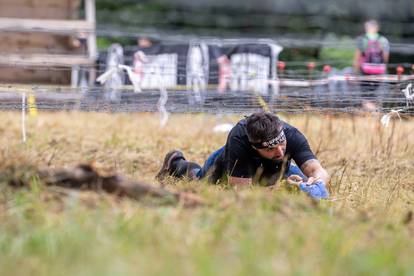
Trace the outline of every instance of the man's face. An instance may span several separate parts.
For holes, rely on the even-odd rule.
[[[287,143],[285,140],[283,143],[277,144],[274,148],[270,148],[262,149],[255,148],[262,157],[268,159],[276,161],[277,160],[283,160],[284,156],[285,156]]]

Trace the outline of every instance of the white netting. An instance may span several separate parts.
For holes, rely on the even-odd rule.
[[[0,109],[20,110],[23,103],[26,109],[33,105],[39,110],[66,110],[128,112],[161,112],[161,125],[166,123],[170,112],[248,113],[262,109],[278,112],[298,113],[307,111],[336,113],[341,112],[351,113],[363,111],[388,113],[394,110],[412,115],[413,87],[414,76],[408,67],[403,75],[364,76],[353,74],[351,69],[335,69],[333,65],[303,62],[284,62],[283,67],[278,63],[277,57],[281,49],[277,42],[269,39],[242,39],[220,40],[214,39],[194,40],[185,42],[167,41],[158,45],[157,51],[127,47],[116,44],[101,53],[98,66],[77,66],[78,78],[78,87],[35,85],[0,84]],[[44,73],[54,72],[73,73],[73,68],[57,66],[48,61],[36,65],[21,63],[11,64],[1,67],[26,69]],[[98,77],[94,86],[89,86],[87,81],[91,68]],[[22,103],[22,92],[32,96],[35,101]]]

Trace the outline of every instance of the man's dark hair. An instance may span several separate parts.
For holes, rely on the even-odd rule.
[[[283,127],[283,123],[277,116],[267,112],[259,112],[251,115],[247,117],[247,121],[246,128],[248,137],[250,142],[261,142],[269,140],[275,137],[279,134]]]

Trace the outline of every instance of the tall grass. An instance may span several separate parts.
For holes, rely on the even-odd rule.
[[[169,182],[166,187],[172,190],[191,191],[205,198],[209,203],[208,207],[187,209],[162,205],[151,202],[138,202],[90,192],[70,191],[46,187],[35,178],[31,178],[31,189],[18,190],[8,187],[4,177],[0,183],[0,275],[257,275],[293,274],[340,275],[405,275],[414,274],[413,254],[414,250],[412,213],[414,201],[414,120],[395,121],[392,127],[385,129],[378,125],[378,118],[369,116],[349,117],[328,117],[320,115],[298,116],[281,114],[283,118],[304,132],[322,163],[333,176],[329,184],[332,200],[315,204],[302,194],[260,187],[240,190],[198,182]],[[213,151],[225,143],[226,135],[211,132],[214,124],[224,122],[237,122],[239,116],[185,115],[174,115],[165,128],[160,129],[158,117],[153,114],[42,113],[28,121],[28,142],[21,144],[19,114],[3,112],[0,116],[0,171],[4,172],[11,166],[25,172],[29,166],[44,167],[63,167],[85,162],[94,162],[97,166],[156,184],[153,179],[165,153],[172,148],[182,149],[187,158],[201,163]]]

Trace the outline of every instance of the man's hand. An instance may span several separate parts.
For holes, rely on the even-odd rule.
[[[307,184],[309,183],[304,182],[299,185],[299,188],[306,193],[312,198],[317,200],[321,199],[325,199],[329,197],[329,193],[326,188],[325,184],[322,180],[318,180],[312,184]]]
[[[298,175],[292,174],[294,175],[290,175],[287,179],[288,184],[294,185],[299,187],[300,184],[304,181],[302,177]]]
[[[300,168],[304,174],[308,177],[308,179],[307,183],[312,184],[310,183],[315,183],[316,181],[321,180],[325,183],[329,182],[329,175],[326,171],[321,165],[319,161],[315,159],[311,159],[307,161],[300,167]]]
[[[318,181],[322,181],[321,178],[317,177],[309,177],[307,181],[306,182],[308,185],[313,184],[314,184]]]
[[[299,186],[305,180],[300,176],[295,174],[288,177],[287,180],[289,184]],[[307,181],[306,182],[308,185],[313,184],[316,182],[321,180],[320,178],[316,177],[309,177]]]
[[[301,176],[297,175],[292,175],[287,178],[287,180],[288,184],[296,186],[307,194],[312,198],[317,200],[321,199],[325,199],[329,197],[329,194],[326,188],[324,181],[319,178],[315,177],[309,177],[308,181],[305,182]]]

